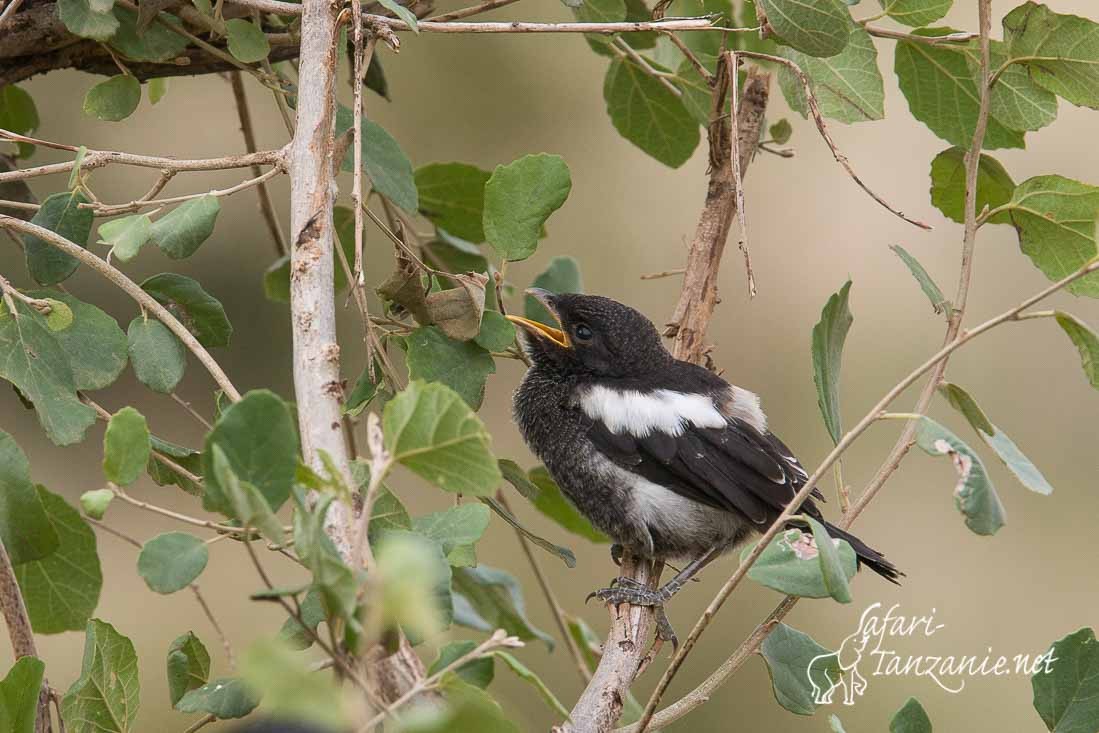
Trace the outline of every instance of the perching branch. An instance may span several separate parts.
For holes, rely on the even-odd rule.
[[[12,217],[0,214],[0,228],[15,232],[32,235],[67,253],[109,280],[120,288],[145,310],[151,313],[167,327],[192,352],[218,385],[233,402],[239,401],[240,394],[228,377],[206,349],[184,325],[168,310],[125,274],[104,260],[78,245],[43,227]]]
[[[0,608],[5,620],[15,659],[27,656],[38,656],[31,626],[22,594],[16,579],[10,557],[1,539],[0,542]],[[49,699],[48,683],[44,680],[39,696],[36,719],[36,733],[44,733],[50,730]]]

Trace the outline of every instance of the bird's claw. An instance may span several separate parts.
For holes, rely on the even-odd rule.
[[[659,590],[654,590],[643,584],[628,578],[617,578],[615,583],[609,587],[596,590],[589,594],[585,602],[590,601],[594,596],[606,604],[615,605],[626,603],[633,605],[653,607],[660,606],[667,600],[666,595]]]
[[[660,642],[671,642],[673,649],[673,654],[677,653],[679,642],[678,638],[668,618],[663,606],[655,606],[656,624],[656,640]]]

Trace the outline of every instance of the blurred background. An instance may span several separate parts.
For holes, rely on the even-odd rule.
[[[947,145],[910,117],[892,72],[893,43],[877,39],[887,96],[887,120],[851,128],[833,122],[831,132],[865,182],[904,212],[935,225],[930,233],[909,226],[868,199],[833,160],[811,123],[789,112],[775,83],[769,120],[791,119],[796,157],[788,160],[760,153],[749,172],[746,193],[758,296],[749,302],[740,256],[731,242],[720,277],[722,299],[709,333],[715,361],[731,381],[761,394],[772,426],[811,469],[832,447],[819,415],[811,373],[810,332],[827,297],[851,277],[853,324],[844,355],[842,398],[848,425],[940,345],[944,324],[888,245],[901,244],[921,261],[950,298],[954,290],[962,230],[929,205],[929,163]],[[864,573],[853,583],[854,603],[805,600],[786,621],[831,649],[856,628],[863,608],[877,601],[911,615],[932,614],[945,626],[931,638],[896,640],[901,655],[1038,654],[1063,635],[1099,621],[1095,544],[1098,394],[1086,383],[1075,349],[1054,322],[1037,319],[996,329],[953,357],[948,378],[970,390],[994,421],[1037,464],[1057,491],[1047,498],[1024,490],[991,454],[982,452],[1008,512],[1008,525],[992,538],[971,534],[953,505],[954,469],[915,450],[854,529],[908,573],[901,588]],[[706,191],[705,145],[678,171],[663,167],[619,136],[607,117],[601,91],[607,62],[574,35],[424,35],[403,34],[400,56],[381,51],[393,102],[367,94],[367,113],[395,136],[415,165],[460,160],[488,169],[532,151],[562,154],[572,170],[573,193],[548,223],[549,237],[532,259],[508,267],[508,277],[524,288],[554,255],[573,255],[581,262],[586,290],[629,302],[660,324],[669,318],[680,288],[679,277],[642,281],[640,275],[681,267]],[[807,718],[793,715],[774,703],[764,662],[753,658],[712,700],[672,730],[825,731],[828,713],[838,713],[849,731],[881,731],[910,694],[919,698],[939,731],[1042,731],[1024,676],[968,678],[961,694],[948,694],[928,679],[870,677],[869,691],[852,707],[835,705]],[[214,236],[189,260],[175,263],[150,247],[124,268],[136,281],[168,269],[192,275],[223,302],[236,331],[231,346],[214,353],[241,390],[266,386],[292,400],[288,309],[263,298],[261,275],[275,255],[251,190],[225,201]],[[24,84],[39,105],[41,137],[91,148],[206,158],[244,150],[229,84],[218,77],[171,79],[166,99],[120,123],[100,123],[81,115],[82,95],[98,78],[64,71]],[[97,614],[131,638],[139,651],[142,676],[140,730],[183,730],[188,724],[168,703],[163,659],[171,639],[193,628],[214,654],[214,675],[229,674],[217,637],[190,596],[152,594],[137,574],[134,547],[98,532],[105,582]],[[11,389],[0,389],[0,428],[12,433],[31,461],[33,478],[75,503],[81,492],[101,486],[101,424],[92,428],[81,446],[55,448]],[[1062,102],[1057,123],[1027,138],[1028,150],[994,152],[1016,181],[1047,172],[1099,184],[1096,114]],[[245,598],[260,584],[239,545],[219,541],[199,582],[238,650],[280,627],[281,611]],[[981,322],[1048,284],[1020,251],[1011,227],[988,226],[979,233],[967,325]],[[513,499],[519,516],[535,531],[576,551],[579,567],[569,570],[548,554],[538,556],[565,607],[605,632],[608,613],[582,599],[616,574],[605,546],[591,546]],[[665,698],[671,702],[711,673],[781,598],[774,592],[749,582],[729,600]],[[110,410],[134,403],[161,438],[200,446],[202,431],[170,398],[150,393],[127,371],[115,386],[95,397]],[[533,622],[556,634],[555,623],[508,526],[495,520],[478,548],[479,559],[520,577]],[[533,464],[510,419],[510,398],[523,364],[500,359],[483,410],[498,455]],[[518,654],[570,706],[581,685],[565,649],[532,644]],[[845,457],[845,475],[857,492],[870,479],[901,428],[898,422],[874,426]],[[493,688],[510,716],[526,730],[546,730],[556,719],[528,688],[501,669]],[[731,556],[708,570],[670,605],[669,616],[683,635],[736,564]],[[51,684],[64,691],[79,673],[82,633],[38,638]],[[94,191],[106,202],[127,202],[146,191],[156,172],[115,166],[93,173]],[[83,267],[65,286],[127,323],[135,316],[133,303]],[[262,149],[279,147],[287,140],[271,96],[245,77]],[[414,515],[446,507],[453,499],[400,470],[390,483]],[[178,527],[115,502],[106,521],[141,540]],[[558,2],[528,0],[487,18],[566,20],[569,12]],[[209,417],[214,385],[193,361],[179,393]],[[354,381],[363,363],[356,315],[342,310],[345,377]],[[233,185],[244,173],[177,175],[165,196]],[[142,478],[131,493],[193,514],[201,510],[192,498]],[[393,261],[387,241],[367,226],[368,278],[377,285]],[[1099,326],[1099,303],[1062,294],[1046,302]],[[0,271],[18,286],[32,286],[17,249],[0,246]],[[976,447],[981,442],[941,399],[931,413]],[[975,30],[976,4],[962,2],[943,24]],[[64,176],[33,179],[32,189],[41,198],[66,186]],[[667,661],[662,657],[635,687],[643,702]],[[293,564],[272,555],[267,568],[286,582],[296,578]],[[1056,12],[1095,12],[1087,0],[1051,0]],[[287,180],[275,184],[274,197],[286,224]],[[825,482],[830,517],[839,514],[831,482]],[[40,147],[34,165],[65,158]],[[859,18],[878,11],[870,0],[853,9]],[[911,407],[914,391],[894,403],[898,411]],[[10,647],[2,644],[0,669],[10,666]],[[1014,4],[995,2],[996,19]]]

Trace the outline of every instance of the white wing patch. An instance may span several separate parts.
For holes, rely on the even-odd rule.
[[[767,435],[767,418],[761,408],[759,396],[751,391],[735,386],[730,386],[730,397],[722,406],[725,413],[731,417],[736,418],[752,426],[763,435]]]
[[[589,388],[580,398],[581,407],[588,417],[602,421],[613,434],[628,433],[637,437],[646,437],[656,430],[675,436],[681,435],[686,424],[702,428],[724,428],[728,421],[707,395],[685,393],[664,389],[644,393],[634,390],[618,390],[598,385]]]

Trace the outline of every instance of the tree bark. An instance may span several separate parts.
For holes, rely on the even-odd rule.
[[[14,573],[10,558],[2,541],[0,541],[0,610],[4,617],[13,649],[14,657],[18,659],[27,656],[38,657],[31,626],[23,598]],[[38,702],[35,727],[36,733],[48,733],[51,729],[48,684],[44,679]]]

